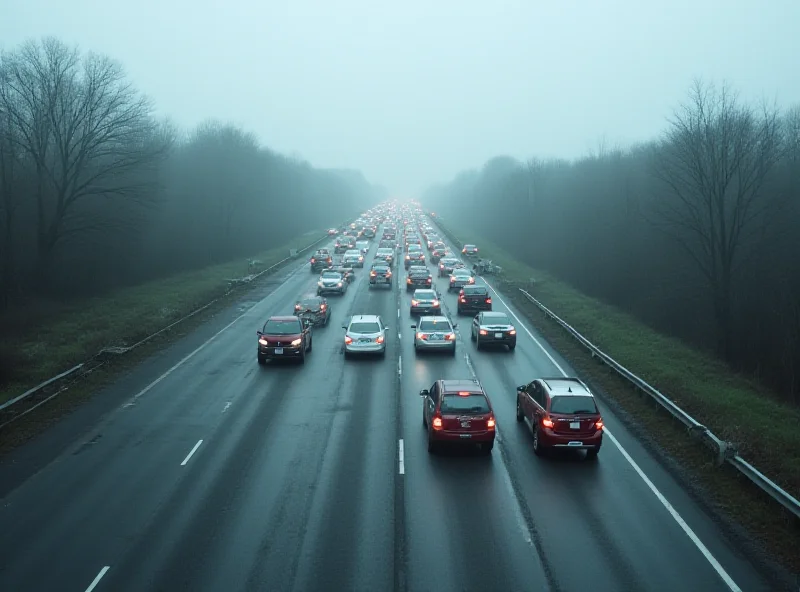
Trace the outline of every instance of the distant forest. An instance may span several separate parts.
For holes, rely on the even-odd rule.
[[[27,43],[0,56],[0,309],[23,305],[35,298],[40,302],[92,295],[116,287],[258,253],[284,244],[299,234],[341,222],[386,196],[382,189],[371,185],[358,171],[321,169],[263,147],[253,133],[223,122],[209,121],[188,132],[156,117],[153,103],[128,79],[121,64],[106,56],[83,52],[52,37]]]
[[[668,119],[662,138],[629,149],[601,146],[596,153],[576,161],[531,159],[525,163],[500,155],[477,170],[464,171],[448,184],[431,188],[423,198],[424,206],[496,243],[532,267],[546,271],[587,293],[629,312],[660,331],[714,352],[740,371],[753,375],[779,392],[785,400],[800,404],[800,105],[784,110],[766,104],[748,104],[728,85],[718,86],[699,80],[693,83],[686,99]]]

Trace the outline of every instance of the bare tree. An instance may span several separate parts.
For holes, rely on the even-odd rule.
[[[0,88],[0,104],[7,113],[18,146],[30,157],[36,168],[37,241],[40,273],[47,270],[59,241],[66,235],[96,230],[97,221],[84,214],[76,215],[76,205],[90,196],[144,201],[150,197],[154,175],[143,174],[144,170],[157,165],[167,150],[160,127],[154,119],[150,102],[138,93],[126,79],[121,66],[107,57],[91,54],[81,58],[79,51],[49,37],[40,43],[30,41],[17,51],[4,55]]]
[[[775,202],[762,195],[762,189],[770,172],[781,157],[781,122],[777,109],[765,108],[760,112],[740,104],[735,95],[726,85],[719,89],[697,80],[691,88],[689,100],[678,110],[670,121],[670,128],[656,153],[654,172],[668,190],[659,202],[657,223],[672,234],[695,262],[709,283],[713,300],[719,353],[726,359],[731,359],[732,331],[732,290],[737,259],[748,233],[754,231]]]

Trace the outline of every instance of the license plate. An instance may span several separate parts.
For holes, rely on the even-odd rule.
[[[578,441],[572,441],[568,443],[568,446],[582,446],[582,442]]]
[[[497,339],[502,339],[503,335],[502,333],[495,333],[494,336]]]
[[[442,339],[442,335],[440,334],[435,334],[430,338],[433,340],[440,340]]]
[[[367,338],[362,338],[364,339],[360,339],[360,343],[371,343],[372,340]]]
[[[283,354],[283,348],[276,348],[274,352],[276,355],[280,355]]]
[[[580,429],[580,422],[570,422],[570,428],[573,429]]]
[[[471,427],[471,422],[467,421],[462,421],[461,423],[461,427],[463,428],[467,428]]]
[[[462,439],[466,439],[471,438],[471,434],[460,434],[460,436]]]

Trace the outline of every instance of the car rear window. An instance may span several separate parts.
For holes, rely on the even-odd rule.
[[[377,272],[384,272],[388,270],[390,268],[386,265],[373,265],[371,268]]]
[[[444,320],[438,321],[426,320],[428,321],[421,321],[418,326],[418,330],[425,332],[431,332],[435,331],[446,332],[451,332],[452,330],[449,322]]]
[[[436,294],[433,290],[429,290],[419,290],[415,291],[414,296],[415,298],[428,299],[436,299]]]
[[[480,286],[466,286],[464,289],[464,295],[488,295],[488,289],[484,287]]]
[[[491,412],[488,401],[484,395],[480,393],[472,393],[468,395],[450,394],[445,394],[442,400],[440,412],[445,413],[483,414]]]
[[[593,414],[598,412],[596,404],[593,397],[589,396],[572,396],[554,396],[551,400],[550,412],[558,414],[574,414],[589,413]]]
[[[319,307],[321,303],[321,299],[317,297],[311,297],[300,300],[299,305],[306,307]]]
[[[470,277],[471,275],[469,271],[463,268],[458,268],[454,269],[453,275],[458,276]]]
[[[352,333],[367,334],[380,332],[380,325],[376,322],[352,322],[349,331]]]
[[[483,323],[489,325],[510,325],[510,319],[506,314],[502,313],[497,313],[495,314],[484,314],[483,319]]]
[[[270,335],[288,335],[299,334],[301,331],[301,325],[299,320],[268,320],[264,326],[263,332]]]
[[[412,269],[408,272],[410,276],[422,276],[427,277],[432,274],[426,269]]]

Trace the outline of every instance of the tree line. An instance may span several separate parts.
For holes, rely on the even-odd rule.
[[[715,353],[738,370],[754,375],[795,403],[800,402],[800,105],[787,109],[744,101],[728,84],[718,86],[698,79],[690,88],[687,99],[673,113],[661,138],[626,149],[601,145],[595,153],[575,161],[531,159],[524,163],[504,155],[492,159],[478,170],[465,170],[449,183],[431,188],[423,198],[426,206],[479,233],[533,267],[545,270],[581,290],[630,312],[653,327]]]
[[[371,185],[358,171],[318,169],[299,159],[279,154],[262,146],[254,134],[234,125],[209,120],[188,133],[157,117],[154,105],[127,77],[121,64],[109,57],[81,50],[52,37],[28,42],[0,55],[0,306],[89,295],[115,287],[257,253],[284,244],[299,234],[345,220],[384,196],[381,188]]]

